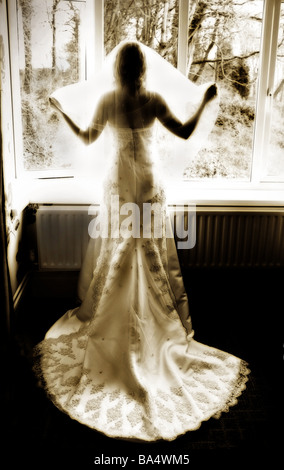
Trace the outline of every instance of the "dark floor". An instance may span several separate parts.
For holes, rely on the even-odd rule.
[[[75,299],[28,296],[18,313],[14,326],[15,335],[12,344],[8,399],[5,408],[9,428],[7,444],[3,447],[8,451],[9,466],[4,468],[14,468],[19,464],[27,468],[95,468],[94,460],[103,454],[109,457],[118,456],[129,457],[127,467],[138,465],[138,454],[154,457],[168,455],[183,456],[183,463],[191,469],[203,469],[205,464],[214,465],[223,468],[256,467],[261,463],[272,469],[279,467],[274,462],[281,451],[283,396],[282,374],[283,360],[282,340],[283,286],[283,269],[265,269],[205,270],[200,269],[183,273],[189,298],[196,340],[232,353],[249,362],[251,373],[246,389],[240,398],[238,404],[218,420],[212,419],[202,424],[201,429],[186,434],[171,442],[137,443],[117,440],[106,437],[78,423],[56,409],[37,385],[32,369],[32,349],[58,317],[74,305]],[[155,464],[148,462],[149,467],[160,465],[157,458]],[[180,467],[181,460],[175,460]]]

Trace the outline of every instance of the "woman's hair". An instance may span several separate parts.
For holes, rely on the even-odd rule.
[[[146,71],[146,63],[144,55],[141,49],[138,44],[134,43],[126,43],[119,51],[116,58],[114,69],[115,80],[123,86],[125,86],[132,92],[139,90],[144,80],[145,75]]]

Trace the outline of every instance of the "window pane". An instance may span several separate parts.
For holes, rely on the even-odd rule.
[[[239,180],[249,180],[252,160],[253,134],[255,112],[256,90],[260,44],[263,1],[249,1],[237,0],[233,2],[226,0],[210,0],[199,2],[193,2],[189,20],[189,34],[188,38],[189,50],[188,77],[197,84],[212,81],[217,82],[220,92],[220,109],[215,126],[206,145],[193,160],[185,171],[185,179],[200,178],[231,178]]]
[[[274,82],[275,84],[272,96],[273,103],[271,117],[271,124],[269,144],[267,156],[265,172],[266,176],[279,178],[279,180],[283,180],[284,174],[284,4],[282,1],[281,8],[280,25],[278,37],[277,57],[276,60],[275,77]]]
[[[49,96],[56,89],[62,86],[76,82],[81,78],[85,67],[84,62],[83,15],[85,5],[82,1],[38,0],[17,0],[19,61],[21,89],[21,100],[23,139],[23,165],[25,170],[36,170],[71,169],[73,160],[77,151],[78,144],[76,139],[63,121],[59,119],[58,114],[49,104]]]

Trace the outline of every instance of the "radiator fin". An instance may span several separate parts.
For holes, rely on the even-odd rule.
[[[50,206],[41,206],[37,212],[37,236],[38,248],[39,268],[42,270],[80,270],[87,247],[89,239],[88,232],[88,225],[91,219],[85,206],[66,206]]]
[[[283,266],[284,256],[284,243],[283,222],[284,212],[269,213],[266,208],[264,212],[220,212],[197,212],[197,224],[196,244],[194,248],[190,250],[179,250],[179,257],[182,265],[186,267],[262,267]]]
[[[284,211],[280,208],[238,208],[222,207],[216,208],[205,207],[197,209],[196,224],[196,245],[190,249],[183,249],[178,251],[180,262],[183,267],[270,267],[283,266],[284,256]],[[88,215],[88,206],[40,206],[37,212],[37,231],[39,266],[41,270],[80,270],[88,244],[88,225],[91,219],[96,214]],[[181,214],[173,216],[174,223],[180,223]],[[187,214],[185,214],[185,225],[187,225]],[[195,221],[191,214],[191,221]]]

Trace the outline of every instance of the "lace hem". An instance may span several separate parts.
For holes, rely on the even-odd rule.
[[[219,420],[223,412],[229,412],[230,408],[233,406],[237,405],[238,401],[238,399],[246,388],[246,384],[248,380],[248,376],[251,372],[246,361],[242,360],[241,359],[239,374],[232,389],[230,397],[227,400],[223,408],[212,416],[212,417]]]
[[[238,403],[238,398],[245,389],[250,371],[245,361],[239,359],[239,369],[235,379],[230,385],[230,394],[222,398],[223,392],[217,401],[212,398],[212,403],[208,403],[208,397],[217,384],[210,383],[210,375],[207,374],[207,379],[202,378],[203,370],[196,370],[196,375],[200,377],[200,383],[207,383],[207,398],[201,389],[193,382],[185,387],[185,380],[183,386],[147,389],[140,385],[135,391],[127,391],[120,386],[112,387],[102,381],[94,381],[90,375],[90,371],[74,359],[72,369],[77,369],[77,373],[60,382],[60,378],[67,366],[55,360],[56,367],[51,371],[48,356],[51,352],[49,341],[55,340],[43,340],[34,350],[34,371],[42,388],[57,408],[82,424],[104,434],[109,437],[130,440],[150,442],[161,440],[171,441],[184,434],[199,429],[203,422],[208,421],[211,417],[219,420],[223,412],[228,412],[230,408]]]

